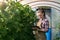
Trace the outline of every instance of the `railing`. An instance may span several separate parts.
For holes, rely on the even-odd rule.
[[[27,3],[23,4],[23,5],[27,4],[31,6],[31,8],[35,8],[39,6],[47,6],[57,9],[59,12],[60,10],[60,3],[55,1],[41,1],[37,0],[39,1],[34,1]]]

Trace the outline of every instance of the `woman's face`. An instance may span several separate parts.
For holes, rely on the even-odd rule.
[[[41,11],[37,13],[39,18],[43,18],[44,16],[42,15],[44,15]]]

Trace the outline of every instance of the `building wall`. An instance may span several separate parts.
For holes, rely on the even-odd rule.
[[[59,19],[60,15],[60,11],[56,10],[57,9],[52,8],[52,39],[53,39],[57,37],[59,33],[59,29],[58,25],[60,24],[60,17]]]

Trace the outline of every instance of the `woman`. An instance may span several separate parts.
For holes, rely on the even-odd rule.
[[[37,11],[37,15],[39,19],[36,24],[37,28],[38,28],[35,36],[36,38],[36,40],[46,40],[46,37],[45,32],[47,32],[49,27],[49,21],[47,19],[45,15],[45,13],[44,9],[38,8]]]

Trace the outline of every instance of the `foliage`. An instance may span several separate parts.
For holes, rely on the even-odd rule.
[[[54,40],[60,40],[60,37],[55,37]]]
[[[54,40],[60,40],[60,21],[58,24],[57,22],[56,29],[57,29],[57,33],[55,37],[54,36]]]
[[[32,31],[32,26],[35,19],[35,16],[34,11],[32,11],[30,7],[27,5],[23,5],[18,2],[10,1],[12,2],[8,2],[7,6],[5,6],[7,7],[2,10],[2,7],[0,10],[0,40],[34,40],[34,37]]]

